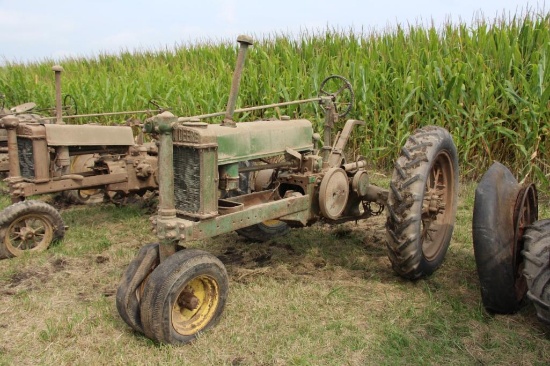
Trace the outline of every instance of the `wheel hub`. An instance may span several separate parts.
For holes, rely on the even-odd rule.
[[[440,195],[436,193],[432,193],[427,195],[427,199],[425,199],[425,212],[435,216],[436,215],[444,211],[445,205],[442,201],[441,195]]]
[[[22,238],[20,239],[26,241],[31,240],[35,237],[35,233],[33,229],[25,226],[26,227],[22,227],[19,233],[19,237]]]
[[[428,260],[437,256],[440,250],[439,239],[445,232],[449,218],[446,212],[446,207],[452,192],[454,188],[452,184],[453,180],[453,174],[449,167],[451,166],[450,159],[447,153],[440,153],[435,159],[434,163],[430,170],[426,185],[422,207],[422,244],[424,255]]]
[[[178,305],[183,308],[190,310],[195,310],[199,305],[199,299],[194,295],[194,291],[191,287],[187,286],[182,292],[179,298],[178,299]]]
[[[191,335],[202,329],[207,325],[214,315],[215,310],[219,301],[219,290],[217,282],[211,277],[207,275],[201,275],[191,280],[180,293],[172,308],[172,323],[175,330],[182,335]]]

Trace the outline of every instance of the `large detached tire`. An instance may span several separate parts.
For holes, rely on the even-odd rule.
[[[189,343],[200,333],[210,328],[218,322],[225,306],[228,293],[228,277],[224,266],[216,257],[204,251],[189,249],[185,249],[171,255],[156,268],[149,278],[145,286],[141,303],[141,318],[145,335],[154,340],[164,343],[177,345]]]
[[[284,222],[279,220],[269,220],[244,228],[237,230],[238,234],[250,240],[257,242],[265,242],[271,239],[284,235],[288,233],[290,229],[288,225]]]
[[[457,208],[458,182],[458,164],[457,151],[451,136],[445,129],[435,126],[428,126],[418,130],[409,137],[395,165],[388,197],[386,226],[388,255],[394,270],[405,278],[416,279],[430,275],[441,265],[451,240]]]
[[[22,256],[25,253],[31,253],[40,252],[46,250],[52,242],[59,240],[64,236],[65,228],[64,223],[58,211],[53,207],[45,202],[32,200],[12,204],[0,212],[0,258],[6,258]]]
[[[524,303],[527,287],[523,273],[523,260],[521,253],[524,243],[524,229],[537,219],[538,213],[536,191],[534,186],[521,187],[511,172],[502,164],[495,162],[482,177],[476,189],[472,225],[473,244],[477,270],[480,283],[481,296],[484,307],[491,313],[509,314],[518,311]]]
[[[121,317],[130,327],[136,331],[143,333],[143,328],[141,320],[140,303],[142,297],[144,286],[149,276],[158,265],[160,261],[159,256],[159,243],[144,245],[140,250],[135,258],[131,261],[122,278],[116,293],[116,307]]]
[[[524,237],[524,250],[522,253],[524,257],[524,275],[526,279],[528,288],[527,296],[532,301],[535,306],[539,320],[550,327],[550,220],[547,219],[538,221],[531,226],[527,228]]]

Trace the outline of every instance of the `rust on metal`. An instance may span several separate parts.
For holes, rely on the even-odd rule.
[[[199,300],[194,294],[194,293],[193,289],[189,286],[187,286],[181,293],[177,301],[178,305],[182,308],[184,308],[191,311],[197,309],[199,305]]]

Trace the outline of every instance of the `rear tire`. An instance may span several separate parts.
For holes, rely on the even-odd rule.
[[[145,286],[141,303],[141,318],[144,332],[149,338],[164,343],[177,345],[189,343],[196,338],[197,334],[210,328],[218,322],[224,309],[228,294],[228,277],[224,266],[215,256],[200,250],[184,249],[168,257],[153,271]]]
[[[524,269],[524,275],[526,279],[528,288],[527,296],[533,303],[536,309],[539,320],[550,327],[550,218],[536,222],[526,230],[524,237],[524,251],[522,252],[525,264]]]
[[[430,275],[441,265],[451,240],[457,208],[458,182],[458,160],[456,148],[450,134],[445,129],[435,126],[428,126],[418,130],[408,138],[400,156],[396,162],[388,196],[386,229],[388,255],[394,270],[404,278],[415,279]]]

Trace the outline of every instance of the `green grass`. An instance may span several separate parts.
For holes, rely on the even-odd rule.
[[[455,233],[443,266],[431,277],[413,282],[401,278],[394,273],[386,256],[384,216],[333,227],[321,224],[302,229],[294,229],[286,236],[263,243],[250,243],[233,233],[194,243],[189,246],[204,249],[224,259],[230,280],[230,296],[220,323],[191,344],[179,347],[159,345],[132,331],[116,313],[114,294],[122,274],[141,246],[156,239],[151,231],[147,213],[137,206],[116,207],[110,204],[66,209],[61,214],[70,227],[64,240],[49,250],[37,255],[0,261],[0,365],[151,364],[212,365],[379,365],[442,364],[458,365],[497,364],[544,365],[550,360],[550,332],[537,321],[533,306],[529,305],[514,315],[490,315],[483,309],[472,248],[471,225],[475,184],[466,183],[461,188]],[[549,210],[545,204],[541,209],[540,217],[549,217]],[[376,178],[380,185],[387,186],[387,178]]]
[[[351,81],[356,93],[355,109],[349,117],[367,121],[366,127],[353,136],[352,147],[383,169],[389,168],[407,136],[417,127],[429,124],[441,125],[450,130],[459,148],[463,177],[478,178],[495,159],[504,162],[521,178],[528,176],[547,189],[550,155],[549,124],[550,73],[548,69],[550,53],[550,30],[548,13],[527,12],[493,19],[480,19],[472,26],[460,23],[448,23],[439,28],[425,28],[417,25],[399,26],[384,31],[346,30],[329,28],[319,31],[305,31],[299,35],[276,34],[258,36],[258,41],[250,50],[242,82],[238,108],[316,96],[322,80],[330,74],[341,74]],[[33,101],[44,108],[54,105],[53,63],[63,63],[63,90],[77,99],[80,113],[152,109],[148,102],[152,98],[181,116],[216,112],[225,110],[236,54],[236,42],[232,40],[218,43],[204,43],[160,50],[135,53],[123,51],[116,55],[100,54],[95,58],[52,60],[29,64],[9,64],[0,69],[0,92],[5,93],[8,106]],[[320,120],[318,104],[284,108],[284,114]],[[275,111],[242,115],[243,119],[273,117]],[[123,123],[126,117],[90,119],[105,123]]]

